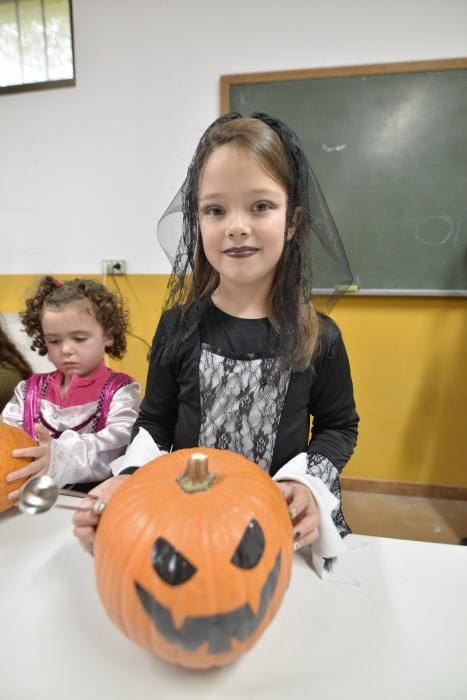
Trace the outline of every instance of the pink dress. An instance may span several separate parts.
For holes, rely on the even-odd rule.
[[[112,475],[110,464],[124,453],[130,439],[132,427],[137,416],[140,400],[139,384],[128,375],[112,371],[102,363],[93,374],[87,377],[73,376],[64,398],[60,394],[64,377],[60,371],[42,374],[35,374],[27,380],[19,383],[11,400],[5,407],[2,415],[4,422],[21,428],[37,439],[35,424],[40,423],[46,428],[52,437],[49,473],[59,486],[76,482],[100,481]]]

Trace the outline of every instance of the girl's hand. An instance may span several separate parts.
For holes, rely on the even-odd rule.
[[[37,446],[26,448],[13,450],[12,455],[18,458],[34,458],[27,466],[10,473],[6,476],[6,482],[21,478],[43,475],[48,473],[51,455],[51,447],[52,437],[44,426],[36,423],[35,428],[39,439]],[[18,499],[20,490],[18,489],[7,494],[9,499],[15,501]]]
[[[84,550],[93,555],[96,532],[100,516],[91,511],[81,513],[78,509],[73,516],[73,522],[74,526],[73,533],[78,539]],[[112,496],[130,475],[129,474],[112,477],[103,482],[90,491],[89,493],[98,497],[99,502],[108,503]],[[80,508],[92,508],[95,503],[94,499],[84,498]]]
[[[314,498],[310,490],[304,485],[298,482],[287,480],[275,482],[287,502],[289,511],[293,526],[293,536],[295,549],[307,544],[311,544],[317,540],[319,536],[320,515],[318,507]]]

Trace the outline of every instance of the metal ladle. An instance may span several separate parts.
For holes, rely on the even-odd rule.
[[[26,482],[21,489],[17,507],[23,512],[29,514],[38,514],[46,512],[53,507],[56,502],[59,495],[77,496],[81,498],[88,497],[95,501],[91,508],[82,508],[76,506],[61,504],[56,505],[57,508],[72,510],[91,511],[98,515],[102,513],[106,504],[98,500],[97,496],[64,488],[60,489],[49,475],[41,475],[33,478]]]

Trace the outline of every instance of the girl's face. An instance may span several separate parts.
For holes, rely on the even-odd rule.
[[[111,334],[105,332],[94,316],[85,308],[80,305],[71,304],[59,309],[45,307],[42,313],[41,325],[50,360],[69,380],[73,374],[84,378],[96,370],[103,358],[106,347],[110,346],[113,341]]]
[[[209,263],[220,274],[220,284],[226,281],[239,285],[272,284],[274,272],[283,250],[285,240],[287,193],[284,187],[270,176],[244,149],[230,145],[224,145],[217,148],[207,159],[200,175],[198,194],[198,216],[204,251]],[[289,229],[286,237],[291,238],[295,230]]]

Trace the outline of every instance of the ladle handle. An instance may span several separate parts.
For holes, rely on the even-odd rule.
[[[59,494],[62,495],[70,496],[74,496],[82,498],[88,497],[97,500],[98,497],[95,495],[75,490],[64,488],[59,489]]]
[[[94,514],[99,515],[102,513],[105,508],[106,504],[101,502],[97,504],[90,508],[82,508],[78,506],[67,505],[63,504],[57,504],[53,507],[64,509],[76,511],[89,512],[94,512]],[[99,508],[95,508],[98,504]]]

